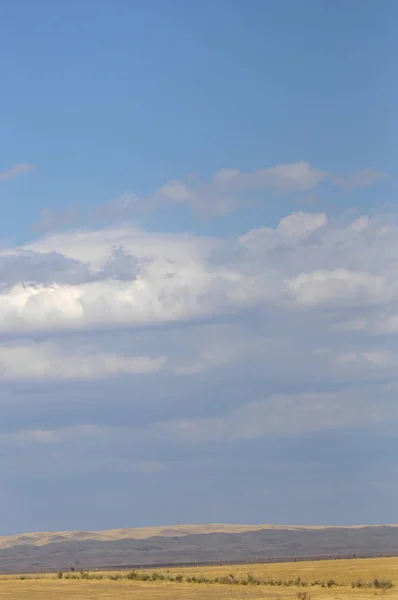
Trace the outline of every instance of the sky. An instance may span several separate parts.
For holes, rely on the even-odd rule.
[[[67,2],[4,0],[0,25],[1,114],[0,118],[0,482],[1,535],[27,531],[83,530],[210,522],[338,525],[396,523],[398,496],[398,352],[397,59],[398,4],[393,0],[200,0],[71,0]]]

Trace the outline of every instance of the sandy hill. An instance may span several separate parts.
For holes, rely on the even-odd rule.
[[[233,534],[254,531],[268,530],[289,531],[311,531],[334,530],[355,530],[372,527],[383,527],[379,526],[361,525],[351,526],[306,526],[261,524],[255,525],[233,524],[199,524],[193,525],[164,526],[133,528],[125,528],[109,530],[87,531],[38,532],[19,534],[8,536],[0,536],[0,548],[11,548],[15,546],[26,544],[40,546],[56,542],[67,541],[83,541],[87,540],[106,541],[115,541],[125,539],[143,540],[153,537],[181,537],[196,534],[225,533]],[[398,527],[394,524],[387,527]]]

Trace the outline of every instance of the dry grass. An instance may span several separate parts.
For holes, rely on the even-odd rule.
[[[398,558],[383,558],[379,559],[344,560],[263,565],[248,565],[185,569],[158,570],[169,578],[180,574],[185,578],[182,583],[163,581],[149,581],[109,580],[108,576],[119,574],[110,572],[96,573],[103,576],[103,580],[67,579],[57,579],[55,574],[36,576],[37,579],[21,579],[16,576],[0,576],[0,599],[27,600],[121,600],[134,598],[138,600],[180,600],[184,599],[207,600],[275,600],[284,599],[299,600],[299,595],[305,593],[308,600],[374,600],[377,596],[389,599],[398,599]],[[212,580],[233,574],[237,579],[246,579],[249,572],[254,579],[287,581],[299,577],[309,583],[322,582],[332,579],[338,584],[329,588],[319,585],[297,586],[243,585],[212,583],[187,583],[186,578],[191,576],[208,578]],[[391,589],[384,590],[372,588],[354,588],[350,585],[359,580],[369,582],[375,578],[391,580],[395,586]]]
[[[299,575],[302,579],[313,580],[322,580],[333,579],[341,583],[348,584],[359,579],[370,580],[379,577],[392,580],[398,591],[398,558],[377,558],[373,559],[350,559],[302,562],[292,563],[242,565],[231,567],[211,567],[195,569],[175,569],[176,572],[187,573],[193,573],[199,571],[207,576],[217,577],[231,571],[237,576],[243,576],[249,571],[256,577],[266,578],[271,577],[279,577],[283,579],[290,579]]]

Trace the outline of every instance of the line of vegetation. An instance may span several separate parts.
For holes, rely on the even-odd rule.
[[[151,573],[143,570],[133,570],[127,573],[120,572],[116,573],[101,573],[82,571],[79,573],[73,572],[69,573],[57,572],[57,578],[61,579],[110,580],[153,581],[159,581],[181,583],[238,585],[248,586],[247,585],[287,587],[317,587],[328,588],[337,587],[370,588],[385,590],[395,587],[391,580],[380,578],[375,578],[369,581],[358,580],[351,583],[339,582],[333,579],[308,581],[299,577],[288,579],[274,578],[270,577],[266,579],[258,578],[249,573],[243,577],[239,577],[231,573],[227,575],[216,577],[207,577],[203,575],[192,575],[174,574],[169,572],[163,573],[159,571],[155,571]]]

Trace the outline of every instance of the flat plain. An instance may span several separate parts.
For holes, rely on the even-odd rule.
[[[229,599],[240,600],[280,599],[285,598],[295,600],[364,600],[377,598],[398,599],[398,558],[379,558],[375,559],[353,559],[257,565],[237,565],[231,566],[163,569],[133,572],[133,579],[127,579],[128,571],[113,571],[84,573],[64,574],[59,579],[57,574],[29,575],[21,576],[13,575],[0,577],[0,599],[27,600],[121,600],[129,599],[146,600],[225,600]],[[140,580],[144,575],[148,580]],[[156,579],[160,576],[167,580]]]

